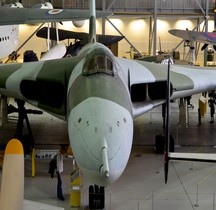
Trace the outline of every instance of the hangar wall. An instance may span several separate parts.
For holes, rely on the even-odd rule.
[[[154,1],[150,0],[97,0],[97,9],[101,10],[104,9],[109,9],[115,14],[110,19],[114,24],[130,41],[137,49],[145,54],[148,54],[149,42],[150,18],[153,17],[154,9]],[[204,10],[206,6],[206,0],[193,0],[189,1],[185,0],[178,1],[174,0],[156,0],[157,4],[158,19],[157,22],[157,36],[156,40],[157,44],[157,50],[159,50],[159,39],[160,37],[162,50],[171,51],[181,40],[172,36],[168,32],[169,29],[192,29],[197,25],[197,21],[203,17],[203,14],[198,4],[199,3]],[[88,7],[88,0],[49,0],[55,6],[53,7],[87,9]],[[40,58],[40,52],[46,51],[46,41],[35,37],[20,51],[21,55],[27,49],[34,49]],[[28,37],[36,26],[27,26],[21,25],[20,30],[21,34],[20,39],[21,40],[20,45]],[[129,57],[129,53],[130,45],[124,40],[119,43],[119,57]],[[65,23],[63,27],[59,26],[61,28],[71,30],[88,32],[88,20],[86,23],[81,29],[74,28],[71,23]],[[118,35],[118,33],[106,20],[105,29],[106,34],[114,34]],[[33,5],[41,2],[41,0],[20,0],[25,7],[30,7]],[[209,11],[212,18],[213,16],[213,10],[215,7],[216,1],[209,1]],[[200,52],[198,57],[198,61],[202,66],[203,60],[203,52]],[[101,20],[98,20],[98,33],[102,33],[101,24],[102,26]],[[214,30],[213,22],[212,19],[209,23],[209,32]],[[3,0],[2,3],[13,3],[15,0]],[[182,46],[177,49],[183,55],[184,50]],[[28,28],[30,28],[30,32],[28,32]]]
[[[119,18],[109,18],[112,22],[130,41],[138,50],[146,54],[148,53],[149,31],[149,18],[142,18],[144,19],[136,18],[123,17]],[[162,19],[162,18],[158,20],[157,46],[159,46],[158,42],[160,36],[162,50],[170,51],[182,40],[169,34],[168,31],[170,29],[186,29],[184,28],[193,29],[197,23],[197,19]],[[22,58],[23,53],[27,50],[33,49],[40,58],[40,52],[46,51],[46,40],[34,36],[26,45],[20,52]],[[39,25],[20,25],[20,45],[24,42]],[[63,26],[59,24],[59,28],[76,31],[83,32],[88,32],[88,21],[85,21],[84,27],[78,28],[74,27],[71,22],[64,22]],[[129,58],[129,52],[130,46],[125,40],[119,41],[119,56]],[[106,30],[106,34],[119,35],[117,31],[112,27],[107,20],[105,26]],[[102,25],[101,20],[97,20],[97,33],[102,33]],[[199,51],[198,61],[202,66],[203,60],[203,52]],[[212,19],[209,22],[209,31],[213,31],[214,27],[214,23]],[[182,58],[184,50],[183,45],[182,45],[176,50],[180,51],[181,57]],[[67,39],[63,43],[67,45]]]

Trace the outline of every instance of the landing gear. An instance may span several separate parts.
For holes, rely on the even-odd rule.
[[[104,187],[100,187],[96,185],[90,185],[89,188],[89,208],[92,209],[104,209],[105,205],[105,192]]]
[[[16,101],[17,103],[18,108],[14,107],[13,105],[9,105],[8,108],[8,114],[15,112],[18,112],[18,120],[15,135],[14,133],[14,137],[18,139],[22,142],[24,149],[24,153],[26,154],[30,152],[31,145],[32,146],[34,146],[33,136],[27,113],[28,114],[41,114],[44,112],[36,110],[26,109],[24,105],[25,105],[25,101],[17,99]],[[23,134],[24,126],[24,119],[26,124],[27,130],[27,134]]]

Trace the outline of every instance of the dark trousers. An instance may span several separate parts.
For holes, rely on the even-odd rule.
[[[57,173],[57,181],[58,179],[57,184],[57,197],[59,198],[63,198],[62,189],[62,181],[61,176],[59,172],[55,172]]]

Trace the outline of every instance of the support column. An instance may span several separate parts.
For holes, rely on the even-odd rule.
[[[153,51],[153,56],[156,56],[157,40],[157,0],[154,0],[154,36]]]
[[[206,16],[205,23],[205,32],[208,32],[208,18],[207,18],[209,15],[209,0],[206,0],[206,5],[205,18]],[[207,66],[207,54],[208,50],[207,47],[204,51],[204,66]]]
[[[102,34],[105,35],[105,19],[103,16],[102,21]],[[106,11],[106,4],[105,0],[103,0],[102,3],[102,10],[105,11]]]
[[[153,32],[152,27],[152,17],[150,17],[149,20],[149,36],[148,51],[148,55],[150,56],[151,55],[152,45],[152,30]]]

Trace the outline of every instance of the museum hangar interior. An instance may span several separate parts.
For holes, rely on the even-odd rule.
[[[215,181],[215,163],[207,163],[174,161],[170,163],[169,172],[169,178],[167,184],[164,183],[164,155],[155,151],[155,144],[156,136],[165,134],[162,107],[158,106],[134,120],[134,131],[132,151],[126,168],[121,177],[114,183],[105,188],[105,209],[121,210],[126,209],[160,210],[171,209],[214,209],[216,188]],[[119,58],[135,59],[140,56],[145,58],[157,56],[165,60],[167,54],[174,52],[173,59],[177,64],[207,66],[211,68],[215,67],[215,53],[211,44],[202,52],[202,43],[195,43],[195,55],[191,55],[191,43],[172,35],[167,31],[174,29],[204,31],[213,32],[215,27],[214,18],[215,1],[203,0],[180,1],[172,0],[96,0],[97,11],[109,11],[113,14],[104,19],[97,19],[96,23],[97,29],[97,34],[124,36],[112,49]],[[62,176],[62,187],[65,199],[64,201],[58,200],[56,194],[57,178],[52,179],[48,173],[50,156],[57,152],[61,145],[70,145],[67,130],[67,123],[43,111],[43,115],[33,105],[25,104],[27,110],[35,110],[37,114],[28,114],[28,119],[34,141],[34,155],[32,159],[32,152],[25,154],[25,179],[24,198],[34,204],[36,209],[45,204],[44,209],[89,209],[89,181],[81,175],[81,183],[74,187],[73,184],[74,172],[77,165],[69,148],[70,155],[64,159],[64,170]],[[175,143],[175,152],[186,152],[215,153],[216,138],[215,123],[211,123],[210,110],[208,103],[208,93],[204,99],[204,112],[201,118],[198,111],[202,94],[193,95],[186,107],[186,117],[182,117],[180,107],[182,101],[178,99],[170,102],[170,131]],[[24,43],[38,28],[41,24],[21,24],[19,28],[19,43],[17,48],[25,44],[18,52],[17,60],[7,61],[9,57],[3,58],[2,62],[16,63],[24,61],[24,54],[28,51],[33,51],[40,60],[41,53],[47,51],[47,40],[33,35],[29,41]],[[14,135],[17,129],[19,115],[14,111],[7,115],[7,120],[3,119],[4,105],[1,100],[1,125],[0,132],[2,149],[4,152],[4,146]],[[73,9],[86,10],[89,6],[89,0],[50,0],[54,8],[63,9]],[[57,24],[59,29],[71,31],[88,33],[90,21],[86,20],[81,27],[77,27],[70,21]],[[23,7],[29,8],[37,4],[44,4],[44,1],[30,0],[19,0]],[[23,135],[29,135],[28,123],[24,122]],[[2,0],[0,6],[14,4],[14,1]],[[75,39],[60,41],[65,45],[74,44]],[[12,98],[8,98],[7,103],[16,107],[16,101]],[[24,201],[24,209],[30,210],[29,202]],[[78,206],[74,207],[74,203],[79,202]],[[3,152],[0,156],[3,160]],[[74,202],[73,196],[77,198]],[[154,62],[159,62],[156,58]]]

